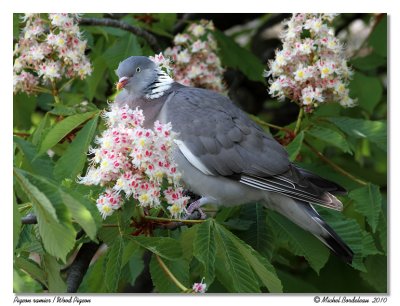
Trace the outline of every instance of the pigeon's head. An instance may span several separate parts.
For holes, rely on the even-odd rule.
[[[144,56],[133,56],[126,59],[120,63],[116,72],[118,76],[119,80],[117,84],[117,89],[125,89],[136,96],[143,96],[146,92],[150,85],[156,81],[158,76],[158,66],[152,61],[148,58]]]

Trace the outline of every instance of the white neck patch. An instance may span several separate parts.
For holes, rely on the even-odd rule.
[[[167,91],[171,86],[171,85],[174,81],[169,75],[159,68],[157,72],[158,77],[156,81],[152,84],[150,85],[149,92],[144,96],[148,99],[155,99],[160,97],[164,95],[165,91]]]

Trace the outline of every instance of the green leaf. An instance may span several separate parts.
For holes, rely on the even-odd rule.
[[[215,263],[216,249],[214,233],[214,224],[211,220],[207,220],[207,221],[198,226],[196,236],[193,242],[193,253],[196,258],[203,264],[204,268],[204,276],[207,283],[212,283],[214,279],[215,275]]]
[[[33,133],[31,137],[31,143],[37,147],[39,147],[40,142],[43,140],[43,136],[46,131],[50,126],[51,122],[50,123],[50,118],[49,113],[46,113],[44,117],[43,118],[42,117],[38,126]]]
[[[57,162],[54,169],[54,174],[57,179],[60,180],[67,178],[74,180],[77,176],[82,170],[84,166],[87,159],[87,152],[90,144],[95,134],[97,126],[99,114],[94,117],[94,118],[87,122],[83,128],[77,133],[76,137],[72,142],[67,148],[67,149]]]
[[[240,46],[231,38],[227,36],[223,33],[217,30],[213,33],[218,45],[218,54],[221,59],[222,65],[232,68],[237,69],[244,73],[250,80],[257,81],[265,83],[263,75],[264,70],[264,66],[258,58],[251,52],[245,49]]]
[[[18,13],[13,13],[13,39],[17,40],[19,39],[20,29],[20,25],[21,21],[20,17],[24,14]]]
[[[260,255],[256,251],[239,239],[229,231],[216,223],[216,231],[219,231],[219,234],[230,240],[234,244],[236,248],[244,258],[245,261],[247,262],[264,285],[270,292],[282,292],[282,285],[276,273],[274,268],[268,260]]]
[[[167,237],[153,237],[137,236],[135,237],[131,236],[127,238],[153,253],[158,255],[166,259],[173,261],[182,258],[182,249],[180,244],[177,240]]]
[[[144,254],[143,249],[139,250],[140,249],[133,253],[129,259],[128,263],[129,271],[129,281],[132,286],[134,286],[137,278],[142,272],[145,266],[144,264],[143,255]]]
[[[136,36],[130,33],[125,35],[117,38],[112,46],[107,49],[103,55],[110,70],[112,72],[117,69],[120,62],[127,58],[131,56],[135,56],[142,55],[142,51],[139,43]],[[114,77],[114,73],[110,74]]]
[[[24,271],[29,274],[32,278],[39,282],[43,285],[47,287],[48,287],[46,279],[46,274],[38,264],[32,260],[19,256],[20,257],[15,257],[14,262],[15,266],[19,269]]]
[[[101,81],[104,77],[105,71],[107,67],[107,61],[102,57],[104,56],[99,56],[93,61],[93,65],[94,69],[91,75],[86,79],[87,87],[87,96],[90,101],[92,101],[95,96],[98,87]]]
[[[357,221],[353,219],[349,219],[342,215],[342,214],[318,207],[317,208],[321,215],[324,219],[350,248],[354,253],[352,265],[356,270],[365,271],[365,267],[363,263],[364,254],[369,252],[363,248],[369,245],[363,244],[366,242],[364,236],[364,232],[361,228]]]
[[[378,54],[384,57],[387,57],[387,16],[385,13],[385,15],[379,22],[372,33],[371,34],[368,40],[369,45],[374,48],[374,51]]]
[[[352,97],[358,99],[358,103],[362,108],[366,110],[371,114],[376,106],[381,100],[383,92],[383,87],[379,78],[375,77],[367,76],[359,72],[356,72],[353,77],[352,81],[350,83],[350,92]]]
[[[69,210],[72,216],[75,220],[83,229],[86,233],[92,240],[96,240],[96,236],[98,227],[94,215],[97,215],[97,212],[91,211],[89,210],[89,206],[95,206],[82,196],[72,192],[68,193],[63,191],[59,189],[60,194],[62,199]]]
[[[359,57],[352,60],[351,59],[350,65],[360,70],[366,71],[375,69],[382,66],[386,66],[387,61],[386,57],[383,57],[378,54],[374,52],[373,52],[364,57]]]
[[[22,168],[39,175],[52,178],[53,174],[52,175],[53,169],[53,163],[47,154],[35,158],[37,155],[37,148],[30,142],[26,141],[21,138],[14,136],[13,140],[14,142],[22,152],[24,155],[24,163]]]
[[[301,131],[286,148],[287,152],[288,152],[290,161],[295,161],[295,160],[301,149],[303,143],[304,137],[304,133],[305,132]]]
[[[180,241],[182,248],[183,254],[183,258],[189,262],[192,260],[193,256],[193,247],[195,238],[197,234],[197,230],[199,225],[196,225],[189,228],[183,229],[181,234],[180,237]]]
[[[248,230],[243,232],[238,233],[238,236],[262,255],[270,259],[272,255],[273,247],[274,249],[273,238],[271,232],[267,225],[266,220],[266,213],[265,209],[262,204],[257,203],[253,205],[243,205],[241,209],[241,213],[240,217],[246,220],[252,220],[254,221]]]
[[[78,289],[78,293],[106,293],[107,291],[105,282],[104,277],[104,265],[107,254],[101,255],[100,257],[90,266],[85,274],[81,284]]]
[[[165,272],[161,267],[154,254],[153,253],[150,263],[150,272],[153,284],[158,293],[178,293],[182,290],[170,279]],[[191,287],[189,283],[189,265],[187,261],[183,259],[176,260],[172,261],[163,259],[163,261],[170,271],[178,281],[186,287],[189,288]]]
[[[349,193],[349,197],[355,201],[355,209],[366,217],[367,221],[370,225],[374,233],[376,231],[382,207],[382,200],[378,185],[368,184],[367,186],[359,188],[354,190]]]
[[[55,124],[48,132],[44,137],[39,150],[38,155],[42,154],[55,145],[76,128],[83,123],[94,116],[100,112],[98,111],[91,112],[79,114],[68,117],[61,121]]]
[[[374,121],[359,119],[355,119],[347,117],[329,117],[327,119],[341,129],[345,133],[350,136],[357,138],[363,139],[367,139],[373,143],[386,152],[387,150],[387,126],[386,122],[380,121]]]
[[[21,232],[21,217],[18,207],[16,199],[15,192],[13,192],[13,250],[15,253],[15,249],[18,244],[20,232]]]
[[[313,269],[318,273],[320,270],[326,263],[329,257],[329,251],[319,240],[310,233],[302,229],[284,217],[274,212],[269,212],[267,216],[267,222],[274,230],[278,241],[285,245],[292,252],[296,255],[305,257]]]
[[[60,272],[61,274],[61,267],[60,265],[54,257],[49,255],[50,254],[45,254],[43,258],[44,268],[46,272],[47,276],[48,284],[48,288],[50,293],[62,293],[66,292],[66,285],[62,278],[61,277]]]
[[[120,236],[115,237],[115,241],[111,247],[109,247],[105,261],[105,267],[104,280],[106,285],[109,292],[114,293],[117,291],[122,269],[122,257],[124,249],[124,239]]]
[[[344,136],[339,132],[331,128],[320,126],[313,126],[312,128],[306,131],[307,134],[312,136],[329,144],[338,148],[343,151],[343,152],[352,154],[352,152]]]
[[[13,96],[13,127],[19,129],[24,130],[28,130],[32,127],[32,122],[31,118],[34,111],[36,107],[36,98],[32,95],[28,95],[24,93],[20,93]]]
[[[54,187],[49,184],[41,177],[36,176],[32,174],[19,169],[14,169],[14,175],[23,190],[32,202],[34,210],[38,220],[39,232],[46,250],[50,254],[65,261],[67,255],[74,245],[76,233],[69,219],[65,214],[64,204],[56,202],[54,198],[57,196],[54,192]],[[59,212],[56,212],[55,204],[58,208]]]
[[[365,281],[379,292],[382,293],[387,293],[387,256],[375,255],[377,256],[372,256],[367,258],[365,263],[368,272],[361,273],[361,276]]]
[[[216,223],[214,223],[215,235],[217,242],[217,257],[219,257],[219,262],[223,262],[223,266],[217,263],[216,266],[216,276],[220,281],[228,290],[240,293],[259,293],[260,291],[256,277],[249,264],[247,259],[238,249],[237,243],[235,243],[232,237],[234,235]]]

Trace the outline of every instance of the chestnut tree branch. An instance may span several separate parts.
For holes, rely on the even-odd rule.
[[[79,25],[97,25],[111,27],[119,28],[126,31],[130,32],[135,35],[139,36],[146,40],[152,49],[157,53],[161,52],[162,50],[155,36],[141,28],[136,26],[134,26],[122,21],[108,18],[88,18],[84,17],[79,19]]]

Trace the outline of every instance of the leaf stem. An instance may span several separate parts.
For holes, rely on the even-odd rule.
[[[294,132],[295,135],[297,135],[300,129],[301,124],[303,117],[304,113],[304,109],[305,108],[301,107],[300,108],[296,124]]]
[[[61,104],[61,100],[59,96],[59,92],[56,85],[55,81],[52,78],[51,82],[52,86],[52,94],[54,98],[56,104]]]
[[[188,292],[190,289],[185,287],[173,274],[168,268],[161,258],[156,254],[154,254],[160,266],[165,273],[172,281],[176,286],[184,292]]]
[[[335,170],[341,174],[345,176],[363,186],[368,185],[368,183],[354,176],[332,161],[326,157],[320,152],[304,140],[303,143],[313,152],[323,161],[329,165]]]
[[[147,216],[143,216],[144,219],[149,220],[153,220],[163,222],[174,222],[191,223],[202,223],[206,221],[204,220],[193,220],[175,219],[165,218],[159,217]]]
[[[250,115],[251,119],[257,123],[263,126],[265,126],[269,128],[271,128],[288,132],[293,132],[290,129],[276,125],[266,122],[253,115]]]

